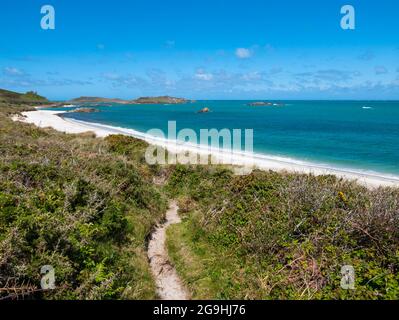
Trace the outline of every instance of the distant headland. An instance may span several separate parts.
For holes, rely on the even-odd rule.
[[[82,96],[82,97],[76,98],[68,101],[68,103],[75,104],[97,104],[102,103],[125,104],[180,104],[192,102],[193,101],[184,98],[180,98],[168,96],[146,97],[141,97],[136,99],[130,100],[126,100],[115,98],[91,97]]]
[[[18,104],[49,104],[50,102],[49,100],[44,97],[37,94],[37,92],[33,91],[29,91],[25,93],[19,93],[12,91],[1,89],[0,90],[0,102]]]
[[[78,104],[82,105],[86,104],[88,105],[108,103],[111,104],[181,104],[195,102],[189,99],[169,96],[141,97],[135,99],[127,100],[116,98],[111,98],[88,96],[83,96],[65,101],[51,101],[33,91],[29,91],[25,93],[20,93],[8,90],[0,89],[0,102],[18,104],[22,104],[54,106],[55,107],[67,104],[71,104],[73,105]]]

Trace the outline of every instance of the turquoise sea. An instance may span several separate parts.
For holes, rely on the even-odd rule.
[[[94,113],[69,113],[64,116],[85,121],[133,129],[144,132],[157,127],[167,133],[168,121],[176,121],[178,130],[185,128],[191,128],[199,134],[199,129],[254,129],[254,151],[258,153],[296,159],[341,168],[363,170],[395,175],[399,175],[399,101],[275,101],[285,106],[247,106],[252,101],[208,101],[210,100],[178,105],[103,105],[96,107],[102,112]],[[198,115],[197,111],[207,106],[212,112]]]

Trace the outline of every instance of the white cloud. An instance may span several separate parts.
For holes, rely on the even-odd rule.
[[[369,61],[375,58],[375,54],[371,51],[369,51],[371,50],[367,51],[358,56],[358,59],[366,61]]]
[[[244,48],[237,48],[235,52],[235,54],[238,58],[243,59],[250,58],[252,55],[252,53],[250,49]]]
[[[196,74],[193,76],[197,79],[205,81],[209,81],[213,79],[213,75],[211,73],[207,73],[202,70],[198,70]]]
[[[22,70],[12,67],[6,67],[3,69],[3,73],[8,76],[22,76],[27,75]]]
[[[312,72],[306,72],[296,73],[295,76],[300,82],[305,83],[318,83],[325,82],[329,83],[346,82],[354,80],[354,78],[359,77],[361,74],[357,71],[344,70],[332,69],[322,69],[324,70],[319,70]]]
[[[271,75],[275,75],[280,73],[284,70],[283,69],[282,67],[274,67],[272,68],[271,68],[269,72]]]
[[[267,44],[264,46],[264,50],[265,48],[266,50],[271,52],[276,50],[275,49],[271,44]]]
[[[386,67],[382,66],[377,66],[376,65],[375,70],[376,75],[380,75],[388,73],[388,69],[387,71]]]
[[[248,81],[250,81],[261,80],[263,76],[260,72],[254,71],[255,72],[250,72],[242,75],[242,79]]]
[[[103,73],[102,75],[105,79],[110,80],[117,80],[121,78],[119,74],[110,72],[111,73]]]

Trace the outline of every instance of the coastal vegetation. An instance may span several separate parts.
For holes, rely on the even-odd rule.
[[[187,103],[190,101],[189,100],[182,98],[178,98],[167,96],[161,96],[157,97],[141,97],[137,99],[132,101],[133,104],[178,104]]]
[[[45,104],[50,102],[45,98],[39,95],[35,92],[33,91],[29,91],[25,93],[19,93],[7,90],[1,89],[0,90],[0,102],[6,103],[19,104],[39,104],[37,103]]]
[[[60,107],[66,104],[70,104],[74,105],[77,104],[84,105],[109,104],[178,104],[187,103],[193,101],[187,99],[168,96],[148,97],[140,97],[136,99],[128,99],[97,97],[87,96],[83,96],[63,102],[50,102],[49,100],[33,91],[29,91],[25,93],[20,93],[8,90],[0,89],[0,102],[7,104],[11,104],[34,105],[42,104],[43,105],[50,105],[56,107]]]
[[[15,104],[12,99],[0,104],[0,297],[15,297],[23,293],[38,299],[155,299],[157,295],[146,254],[147,239],[157,223],[163,220],[169,200],[177,200],[182,223],[170,226],[167,231],[167,248],[172,262],[194,299],[399,299],[399,189],[383,187],[372,189],[332,176],[319,176],[257,171],[245,176],[237,176],[227,166],[147,165],[144,155],[148,143],[127,136],[113,135],[101,140],[90,133],[72,135],[11,121],[10,116],[30,109],[36,98],[32,96],[27,104]],[[56,290],[40,291],[40,267],[51,264],[55,269]],[[341,289],[341,268],[345,265],[353,266],[355,273],[355,290]]]
[[[50,299],[108,299],[113,298],[136,299],[150,299],[156,297],[154,284],[149,269],[145,250],[146,238],[156,223],[161,220],[167,205],[165,197],[152,182],[156,170],[145,164],[143,154],[147,145],[138,140],[113,137],[105,140],[95,138],[93,134],[73,135],[62,134],[50,129],[39,129],[32,125],[13,122],[7,115],[21,111],[26,107],[0,104],[0,297],[14,297],[25,294],[31,297]],[[50,265],[55,268],[56,290],[44,292],[40,291],[40,268],[44,265]],[[121,151],[121,145],[130,144]]]
[[[173,263],[196,299],[399,299],[399,189],[381,188],[370,190],[353,182],[349,182],[332,176],[318,176],[256,171],[247,176],[234,176],[232,172],[223,168],[177,166],[169,178],[166,189],[170,195],[178,199],[183,223],[169,228],[168,248]],[[355,273],[355,290],[345,290],[341,288],[341,268],[345,265],[353,266]]]
[[[83,97],[75,98],[73,99],[68,101],[68,103],[73,104],[90,104],[107,103],[126,104],[130,103],[129,102],[128,100],[124,100],[116,98],[111,98],[95,97],[81,96]]]

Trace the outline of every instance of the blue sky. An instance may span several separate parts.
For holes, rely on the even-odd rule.
[[[330,0],[326,1],[306,0],[301,1],[287,0],[141,0],[86,1],[66,0],[2,0],[0,18],[1,41],[0,48],[0,88],[20,91],[35,90],[52,99],[66,99],[84,95],[130,98],[139,96],[168,94],[196,99],[399,99],[399,2],[395,0]],[[352,4],[356,11],[356,30],[344,30],[340,27],[341,7],[346,4]],[[56,30],[42,30],[40,8],[46,4],[54,5],[56,15]]]

